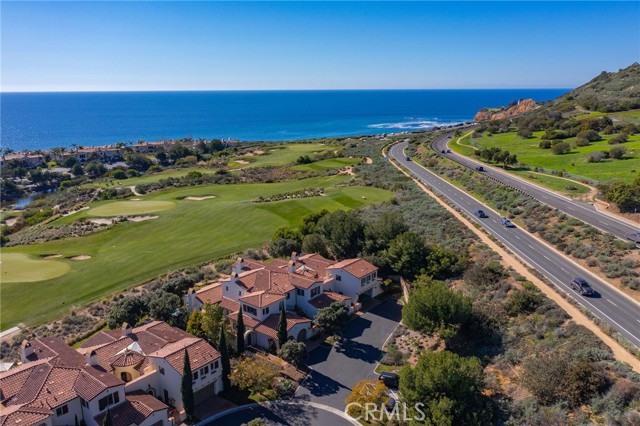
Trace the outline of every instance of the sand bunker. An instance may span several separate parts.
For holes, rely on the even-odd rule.
[[[110,225],[114,223],[115,221],[115,219],[104,218],[100,218],[98,219],[91,219],[90,222],[99,225]]]
[[[131,198],[130,201],[140,201],[143,199],[139,198]]]
[[[91,259],[91,256],[87,255],[78,255],[70,258],[71,260],[75,260],[80,261],[87,260]]]
[[[152,216],[149,215],[145,216],[135,216],[127,217],[127,220],[133,222],[141,222],[143,221],[156,219],[160,216]]]
[[[47,260],[45,259],[49,259],[60,258],[64,256],[61,254],[49,254],[47,255],[42,255],[41,258]]]
[[[250,162],[245,160],[235,160],[236,163],[244,165],[250,164]]]
[[[196,201],[201,201],[214,198],[217,197],[212,195],[210,196],[204,196],[200,197],[192,196],[188,196],[183,199],[187,200]]]
[[[368,164],[372,164],[373,162],[373,160],[369,157],[365,157],[365,163]]]

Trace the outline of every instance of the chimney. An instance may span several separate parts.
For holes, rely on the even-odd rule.
[[[88,354],[86,356],[86,361],[87,365],[92,366],[97,366],[98,364],[98,359],[97,354],[95,350],[93,350]]]
[[[296,264],[295,261],[292,260],[288,262],[287,271],[292,273],[295,272],[296,268]]]
[[[21,358],[23,363],[28,362],[28,361],[27,357],[33,354],[33,349],[31,345],[27,340],[23,340],[21,344]]]
[[[233,265],[232,272],[239,274],[240,273],[243,271],[244,264],[244,260],[242,257],[238,257],[236,263]]]
[[[230,279],[232,283],[236,284],[238,281],[238,273],[234,272],[231,276]]]
[[[132,331],[132,328],[127,322],[123,322],[123,323],[121,328],[122,336],[127,336],[131,335]]]
[[[291,261],[296,262],[298,261],[298,253],[294,251],[293,251],[291,255]]]

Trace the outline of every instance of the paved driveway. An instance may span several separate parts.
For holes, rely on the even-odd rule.
[[[356,383],[362,379],[375,376],[374,369],[382,354],[382,345],[397,326],[401,318],[401,307],[395,299],[388,299],[368,312],[354,319],[347,324],[343,333],[344,342],[339,350],[322,346],[315,349],[309,354],[308,365],[314,370],[296,393],[297,397],[307,397],[311,401],[329,406],[341,410],[345,407],[345,400]]]

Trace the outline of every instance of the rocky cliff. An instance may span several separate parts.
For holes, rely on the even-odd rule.
[[[478,112],[474,117],[474,121],[491,121],[504,119],[516,116],[535,109],[540,106],[532,99],[526,99],[521,101],[517,104],[508,108],[492,109],[484,109]]]

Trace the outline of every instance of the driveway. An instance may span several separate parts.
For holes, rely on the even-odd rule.
[[[340,349],[330,348],[323,345],[313,350],[309,355],[307,364],[314,370],[296,392],[296,397],[307,398],[311,401],[341,410],[345,407],[345,399],[351,392],[353,386],[360,380],[367,378],[375,377],[374,368],[382,356],[382,347],[387,338],[396,328],[401,318],[401,305],[395,299],[388,299],[368,312],[350,321],[345,327],[343,332],[344,340]]]

